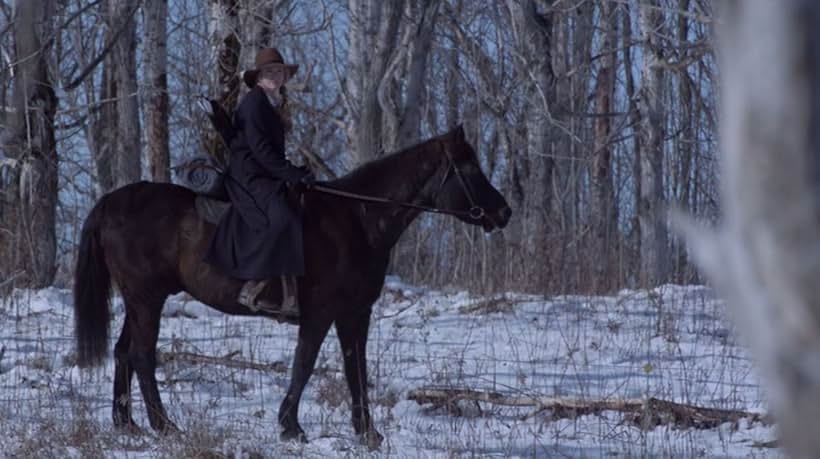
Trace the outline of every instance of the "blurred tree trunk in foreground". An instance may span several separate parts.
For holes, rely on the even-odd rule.
[[[726,3],[722,26],[722,83],[723,221],[717,232],[710,234],[688,223],[684,228],[691,246],[707,273],[728,297],[731,311],[758,362],[785,449],[794,458],[820,458],[820,442],[815,423],[820,416],[820,243],[820,55],[820,3],[795,1],[744,0]]]

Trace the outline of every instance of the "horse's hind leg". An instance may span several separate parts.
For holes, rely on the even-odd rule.
[[[126,301],[126,310],[129,317],[130,333],[130,345],[128,353],[128,362],[136,373],[147,411],[150,424],[153,429],[159,432],[170,432],[179,430],[174,423],[170,421],[162,404],[155,375],[156,365],[156,350],[160,324],[161,311],[165,298],[159,300]]]
[[[114,348],[115,366],[115,371],[113,393],[113,403],[112,414],[115,427],[136,428],[136,424],[133,419],[131,413],[131,382],[134,372],[134,368],[129,364],[130,332],[129,316],[126,315],[120,336]]]

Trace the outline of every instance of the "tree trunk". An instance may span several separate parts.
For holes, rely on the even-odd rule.
[[[139,108],[137,99],[135,14],[138,3],[134,0],[107,0],[100,5],[107,28],[105,43],[112,42],[119,31],[119,37],[103,61],[99,116],[92,118],[93,153],[97,172],[97,195],[100,196],[114,189],[139,180],[141,176],[141,161]]]
[[[443,111],[447,126],[451,127],[463,121],[466,124],[465,129],[468,133],[477,131],[480,125],[478,113],[478,107],[477,103],[475,113],[463,113],[461,108],[464,98],[461,93],[464,88],[459,85],[460,79],[459,72],[460,60],[459,56],[461,52],[458,46],[458,42],[454,40],[451,47],[446,53],[445,57],[447,64],[446,74],[447,78],[443,87],[446,92],[446,104]],[[453,6],[455,14],[459,15],[463,13],[464,0],[457,0]],[[471,122],[467,120],[473,117],[475,122]]]
[[[569,14],[565,9],[556,8],[552,16],[553,24],[551,50],[552,66],[555,78],[555,99],[551,114],[553,128],[550,133],[551,147],[549,153],[556,158],[551,179],[550,205],[547,209],[550,217],[546,235],[545,247],[550,265],[545,272],[545,279],[555,291],[564,291],[568,290],[567,279],[567,260],[570,246],[564,243],[570,233],[570,219],[565,202],[567,198],[566,190],[571,172],[572,139],[569,125],[572,102],[572,91],[570,74],[571,37],[569,27]]]
[[[386,2],[382,0],[348,0],[350,21],[348,36],[347,74],[345,84],[348,118],[347,133],[350,146],[350,155],[345,161],[347,168],[355,167],[379,156],[382,151],[382,131],[383,113],[378,98],[379,87],[386,74],[388,63],[396,48],[399,32],[399,25],[404,7],[404,0]]]
[[[409,47],[409,54],[408,63],[404,75],[399,76],[405,85],[403,106],[399,108],[399,114],[395,138],[390,143],[388,150],[393,151],[405,148],[416,143],[420,140],[422,113],[423,108],[428,104],[424,103],[426,95],[424,90],[429,82],[427,67],[430,56],[430,49],[441,0],[421,0],[413,16],[418,20],[418,24],[413,24],[405,35],[405,45]]]
[[[89,137],[93,140],[90,144],[95,163],[97,179],[96,184],[96,194],[98,198],[115,188],[115,170],[117,150],[116,140],[117,136],[118,117],[117,102],[118,87],[115,69],[115,57],[113,51],[104,57],[100,87],[99,104],[99,111],[95,114],[92,109],[89,114],[91,134]],[[107,29],[104,35],[106,44],[112,40],[116,32],[109,17],[112,15],[109,3],[102,3],[99,8],[107,24]],[[91,88],[90,95],[93,90],[93,81],[89,78],[86,84]]]
[[[243,4],[241,25],[246,51],[243,64],[249,69],[255,61],[255,57],[256,51],[262,48],[273,46],[274,24],[274,9],[280,5],[275,6],[271,0],[244,0]]]
[[[18,0],[15,4],[16,15],[14,28],[16,61],[14,68],[14,112],[8,131],[3,134],[2,154],[10,160],[11,166],[8,174],[0,174],[0,253],[0,279],[20,279],[5,287],[20,286],[42,288],[52,284],[55,273],[56,241],[56,215],[58,168],[54,131],[54,118],[58,102],[53,89],[47,65],[51,49],[51,41],[40,42],[40,37],[51,37],[55,4],[50,0]]]
[[[151,180],[159,182],[170,182],[170,162],[168,126],[169,120],[169,102],[167,88],[167,34],[166,23],[168,11],[168,0],[144,0],[145,45],[143,46],[146,72],[146,97],[145,110],[147,155]]]
[[[122,27],[125,28],[113,48],[113,73],[116,83],[117,117],[117,132],[114,168],[114,184],[116,188],[138,181],[141,175],[140,123],[139,106],[137,99],[137,71],[136,54],[137,48],[135,10],[138,5],[137,0],[109,0],[111,14],[110,23],[115,31]]]
[[[594,119],[594,135],[591,180],[591,201],[590,210],[591,242],[588,253],[598,258],[592,265],[592,291],[603,292],[615,287],[613,246],[617,239],[617,213],[612,176],[612,157],[610,141],[612,104],[615,76],[615,56],[616,24],[611,6],[608,2],[601,2],[599,12],[602,31],[601,49],[604,54],[601,59],[601,63],[595,82],[595,111],[598,117]]]
[[[746,0],[726,3],[721,28],[721,139],[724,217],[720,228],[712,234],[691,225],[684,230],[694,252],[716,285],[728,296],[728,305],[760,368],[785,451],[794,458],[820,458],[820,440],[814,423],[820,415],[820,282],[820,263],[820,140],[818,129],[820,108],[820,3],[803,1]]]
[[[591,103],[592,99],[589,92],[590,83],[596,81],[592,72],[592,50],[595,27],[594,3],[587,0],[577,0],[570,18],[572,43],[571,51],[570,100],[568,127],[572,135],[568,153],[571,159],[567,163],[568,169],[564,174],[566,182],[564,186],[566,197],[564,203],[565,212],[569,217],[565,242],[568,242],[582,232],[584,223],[582,208],[586,207],[588,189],[585,185],[585,178],[588,173],[588,167],[585,167],[589,146],[593,144],[590,127],[592,123],[578,115],[591,112],[594,108]],[[579,268],[586,262],[580,246],[572,251],[571,263]],[[576,277],[570,288],[576,290],[583,286],[580,279]]]
[[[239,0],[212,0],[210,9],[209,32],[211,39],[213,58],[216,67],[215,98],[230,114],[237,108],[240,89],[239,67],[241,47],[238,31],[239,24],[238,20]],[[205,141],[207,150],[221,162],[226,163],[229,155],[228,148],[213,129],[209,129]]]
[[[631,164],[632,182],[634,189],[631,197],[630,204],[633,209],[627,241],[628,250],[626,272],[631,273],[626,280],[626,285],[635,288],[640,281],[641,228],[639,218],[640,199],[641,195],[640,167],[641,135],[632,135],[631,153]],[[621,13],[622,17],[622,53],[625,78],[624,84],[626,93],[629,122],[635,132],[638,128],[640,119],[640,115],[637,104],[637,94],[635,83],[631,45],[633,38],[629,5],[622,5]]]
[[[678,98],[680,110],[678,118],[680,122],[679,131],[676,141],[676,151],[675,160],[677,164],[675,177],[678,194],[676,198],[679,206],[690,210],[692,205],[691,201],[693,181],[691,177],[693,156],[698,143],[693,128],[695,124],[694,116],[693,91],[687,65],[682,67],[678,74]],[[674,262],[675,260],[674,283],[686,283],[691,280],[686,275],[691,265],[688,259],[688,255],[682,243],[675,242]],[[681,13],[677,19],[677,41],[682,49],[684,44],[689,42],[689,19]],[[678,10],[684,12],[689,11],[690,0],[679,0]],[[677,59],[679,63],[689,58],[685,51],[681,51]]]
[[[534,0],[515,1],[509,0],[507,4],[512,20],[517,53],[521,57],[516,61],[518,77],[524,80],[525,99],[526,151],[526,163],[525,194],[522,236],[527,258],[532,260],[542,258],[546,248],[545,235],[548,231],[547,217],[551,203],[552,188],[551,184],[554,162],[550,154],[550,137],[551,122],[549,113],[554,109],[554,78],[551,59],[552,31],[551,16],[539,13]],[[544,280],[546,272],[542,267],[533,265],[532,281],[541,284]]]
[[[116,79],[117,119],[114,182],[116,188],[138,181],[141,176],[140,120],[137,94],[138,88],[136,70],[136,23],[134,13],[138,4],[137,0],[110,0],[112,19],[115,31],[121,27],[126,27],[114,46],[112,53],[114,57],[114,74]]]
[[[642,78],[638,104],[640,119],[639,135],[641,140],[640,163],[640,173],[641,191],[638,211],[641,236],[641,284],[645,287],[654,286],[666,280],[668,267],[667,240],[665,227],[662,178],[663,134],[663,119],[664,115],[661,103],[663,99],[663,71],[660,65],[661,61],[660,29],[663,25],[663,17],[657,0],[640,0],[639,22],[643,47]]]

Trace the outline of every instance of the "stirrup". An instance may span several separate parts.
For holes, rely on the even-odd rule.
[[[298,318],[300,314],[296,295],[297,297],[298,287],[294,278],[293,292],[288,286],[287,276],[285,275],[280,276],[282,287],[282,295],[281,314],[284,316],[294,318]]]
[[[240,290],[237,301],[241,304],[256,312],[260,310],[259,306],[257,303],[257,299],[259,295],[265,287],[268,282],[264,280],[260,281],[254,281],[246,281]]]

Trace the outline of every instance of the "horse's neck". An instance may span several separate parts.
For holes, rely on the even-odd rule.
[[[432,206],[432,199],[435,192],[435,180],[440,174],[443,161],[427,148],[416,147],[409,150],[392,155],[365,166],[359,171],[354,172],[349,178],[340,180],[339,184],[347,191],[364,195],[385,198],[399,202]],[[395,245],[399,237],[420,212],[419,210],[402,206],[365,203],[350,203],[358,207],[358,212],[371,244],[376,247],[388,249]]]

